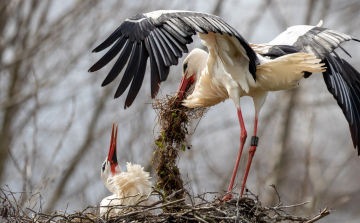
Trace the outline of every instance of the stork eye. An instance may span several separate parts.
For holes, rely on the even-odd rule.
[[[185,74],[186,68],[187,70],[188,63],[185,63],[183,66],[183,71]]]
[[[102,166],[102,171],[105,171],[105,167],[106,163],[105,161]]]

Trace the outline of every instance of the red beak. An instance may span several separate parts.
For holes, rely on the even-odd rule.
[[[187,75],[185,74],[182,78],[177,91],[176,95],[180,96],[179,97],[180,102],[182,100],[184,95],[188,89],[188,88],[192,87],[191,86],[194,82],[194,76],[195,74],[188,78],[186,78]]]
[[[111,137],[110,147],[108,155],[107,161],[110,161],[111,171],[114,176],[115,172],[116,174],[115,167],[118,166],[117,156],[116,152],[117,152],[116,142],[117,144],[117,135],[118,125],[116,125],[115,135],[114,132],[114,121],[113,123]]]

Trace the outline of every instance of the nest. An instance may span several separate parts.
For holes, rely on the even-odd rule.
[[[121,209],[121,214],[110,217],[105,215],[99,216],[99,206],[90,206],[83,210],[72,213],[68,213],[66,211],[57,211],[51,214],[42,213],[42,203],[40,192],[36,193],[40,196],[31,196],[28,202],[29,206],[25,208],[19,204],[21,197],[18,193],[13,192],[9,189],[5,190],[0,188],[0,218],[8,222],[84,222],[141,222],[143,221],[150,222],[241,222],[268,223],[289,221],[307,223],[312,223],[332,213],[326,208],[318,214],[312,217],[295,216],[287,212],[296,207],[301,207],[305,205],[309,202],[287,206],[283,205],[279,195],[279,203],[275,206],[262,206],[257,196],[249,192],[243,196],[247,196],[240,199],[236,193],[232,192],[235,198],[225,202],[221,202],[220,198],[224,197],[227,193],[223,194],[212,192],[208,192],[198,195],[191,195],[187,190],[183,189],[179,190],[168,196],[166,196],[159,191],[155,190],[148,196],[160,195],[161,199],[153,204],[146,206],[142,205],[142,201],[147,200],[148,195],[134,205],[110,207],[109,211],[114,208]],[[177,209],[177,213],[161,212],[163,208]],[[39,207],[36,211],[29,203],[40,203]],[[185,198],[175,199],[179,194],[185,194]],[[214,199],[208,201],[207,197],[215,195]],[[151,214],[155,210],[159,211],[155,214]],[[190,202],[186,204],[185,199]],[[40,202],[33,199],[40,199]]]
[[[188,127],[193,120],[200,118],[208,110],[202,107],[196,108],[189,108],[181,105],[177,96],[166,95],[165,97],[155,99],[152,105],[157,114],[157,124],[160,128],[159,135],[155,141],[157,148],[154,153],[153,158],[153,163],[157,163],[156,170],[155,170],[157,177],[156,185],[157,189],[162,190],[166,196],[173,193],[175,191],[183,189],[183,183],[179,169],[176,164],[179,150],[185,151],[186,148],[191,149],[185,137],[189,134]],[[182,198],[184,194],[178,194],[176,198]]]

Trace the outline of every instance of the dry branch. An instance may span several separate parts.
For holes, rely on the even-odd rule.
[[[136,221],[159,222],[248,222],[267,223],[289,221],[307,223],[313,223],[330,214],[327,208],[314,217],[309,217],[295,216],[284,210],[296,207],[302,207],[310,202],[304,202],[300,204],[289,205],[283,206],[279,199],[279,204],[275,206],[263,206],[257,196],[249,192],[243,197],[239,197],[237,193],[231,192],[238,197],[222,203],[219,198],[224,197],[226,193],[208,192],[194,196],[184,189],[176,191],[166,198],[161,192],[154,190],[147,196],[145,196],[135,204],[126,206],[118,205],[109,207],[109,212],[113,209],[121,209],[121,214],[110,217],[106,215],[99,216],[99,206],[89,206],[83,210],[72,213],[68,213],[66,211],[56,211],[51,214],[46,214],[42,212],[42,204],[41,200],[36,211],[34,207],[23,207],[18,204],[22,194],[27,192],[14,193],[9,189],[0,189],[0,217],[8,222],[95,222],[131,222]],[[141,203],[150,197],[157,194],[161,196],[161,200],[146,206]],[[29,203],[37,203],[33,201],[30,202],[31,199],[40,199],[41,195],[39,190],[36,195],[30,196]],[[188,195],[184,198],[172,200],[179,194],[184,193]],[[207,195],[213,195],[217,195],[211,200],[207,200]],[[191,200],[191,203],[185,203],[185,199]],[[156,214],[151,214],[150,211],[157,210]],[[169,210],[176,210],[176,212],[169,212]],[[167,211],[164,211],[165,207]]]

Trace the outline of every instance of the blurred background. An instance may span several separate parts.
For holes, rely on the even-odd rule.
[[[323,18],[324,26],[360,38],[360,2],[356,0],[339,1],[323,0],[263,0],[239,0],[117,1],[67,0],[41,1],[1,0],[0,8],[0,187],[5,188],[7,184],[13,191],[26,191],[21,198],[21,205],[36,205],[27,203],[30,196],[41,189],[43,211],[50,212],[60,209],[70,211],[81,210],[90,205],[98,205],[103,198],[110,195],[100,178],[100,168],[108,152],[112,122],[119,124],[118,147],[118,158],[120,166],[125,170],[126,161],[140,164],[153,173],[153,168],[150,163],[155,146],[155,113],[151,106],[149,75],[145,79],[144,84],[134,104],[127,110],[123,110],[125,97],[114,100],[113,95],[121,77],[104,89],[100,86],[112,64],[95,73],[87,73],[88,68],[106,52],[91,54],[92,49],[100,43],[128,17],[140,13],[163,9],[199,11],[218,15],[236,29],[251,43],[267,43],[290,26],[302,24],[316,25]],[[252,165],[247,186],[253,193],[257,194],[264,205],[277,204],[277,197],[270,184],[275,184],[285,205],[312,201],[304,207],[292,209],[291,214],[312,215],[327,206],[337,211],[319,222],[357,222],[360,217],[360,159],[353,147],[347,121],[332,96],[327,90],[321,74],[315,74],[303,81],[296,90],[270,93],[260,115],[259,130],[260,143]],[[227,189],[238,150],[240,132],[235,108],[230,100],[210,109],[201,120],[193,122],[192,129],[197,125],[196,132],[189,137],[192,149],[180,152],[179,166],[184,182],[191,180],[188,185],[195,194],[207,191],[222,191]],[[175,93],[181,77],[181,66],[172,67],[168,80],[162,84],[159,96]],[[360,43],[347,42],[342,45],[354,58],[349,57],[340,51],[338,53],[360,71]],[[253,132],[254,110],[252,99],[245,97],[240,100],[248,133]],[[240,189],[250,144],[249,136],[239,168],[236,192]],[[189,48],[203,47],[196,36]]]

